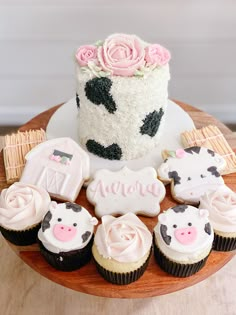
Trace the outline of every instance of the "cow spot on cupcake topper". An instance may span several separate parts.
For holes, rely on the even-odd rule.
[[[163,199],[165,195],[165,186],[157,179],[157,175],[155,169],[151,167],[147,167],[137,171],[133,171],[125,167],[119,171],[113,172],[105,169],[97,171],[92,182],[88,185],[86,193],[88,199],[95,207],[95,212],[98,217],[109,214],[126,214],[127,212],[138,213],[148,216],[154,216],[158,214],[160,210],[160,206],[159,204]]]
[[[198,204],[201,196],[205,193],[205,191],[217,189],[219,186],[224,185],[224,181],[220,174],[226,165],[225,159],[218,154],[204,147],[195,147],[197,146],[188,148],[176,150],[177,151],[164,151],[163,155],[166,159],[157,170],[158,176],[163,181],[171,183],[171,191],[173,198],[179,202],[193,204]],[[171,152],[171,154],[166,154],[166,152]]]
[[[104,105],[107,111],[112,114],[117,110],[117,107],[115,102],[113,99],[112,95],[110,94],[110,90],[112,86],[112,82],[109,78],[103,77],[101,78],[94,78],[86,82],[85,89],[85,93],[87,97],[93,104],[98,105]]]

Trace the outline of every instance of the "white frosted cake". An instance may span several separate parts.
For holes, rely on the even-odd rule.
[[[130,160],[142,157],[158,145],[164,124],[168,95],[169,68],[170,52],[159,44],[148,44],[134,35],[114,34],[103,41],[99,41],[94,45],[80,46],[76,53],[76,65],[77,93],[76,97],[78,109],[78,134],[80,144],[90,152],[102,158],[113,160]]]

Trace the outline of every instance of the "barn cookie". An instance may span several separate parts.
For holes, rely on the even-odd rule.
[[[20,182],[28,183],[45,188],[51,196],[61,200],[74,202],[84,182],[89,179],[90,169],[90,162],[88,154],[73,140],[70,138],[64,137],[66,138],[58,138],[46,141],[43,143],[37,146],[26,155],[26,165],[20,180]]]
[[[125,167],[119,171],[115,172],[103,169],[96,172],[93,181],[88,185],[86,193],[88,199],[95,207],[96,216],[101,217],[104,215],[113,214],[125,214],[128,212],[137,213],[152,217],[158,214],[160,210],[160,206],[159,203],[164,199],[165,193],[165,188],[161,181],[157,180],[157,175],[155,169],[151,167],[147,167],[137,171],[133,171]]]
[[[154,229],[154,251],[156,259],[161,268],[173,275],[181,277],[189,276],[195,273],[203,267],[210,252],[211,251],[214,235],[213,229],[209,221],[208,216],[209,214],[207,210],[203,209],[200,210],[192,206],[186,205],[179,205],[165,211],[158,216],[158,223]]]
[[[190,204],[198,204],[202,195],[207,191],[211,190],[215,190],[220,186],[224,185],[224,181],[220,174],[220,173],[225,167],[226,163],[223,157],[211,150],[203,147],[194,146],[184,149],[179,149],[175,151],[164,151],[163,155],[166,159],[157,170],[158,176],[164,183],[171,183],[171,187],[172,197],[179,202]]]
[[[91,249],[93,238],[94,227],[98,222],[96,218],[91,216],[87,210],[81,206],[73,203],[64,203],[58,204],[55,202],[51,202],[49,209],[42,222],[41,228],[38,233],[39,244],[41,253],[48,262],[50,264],[57,269],[67,271],[77,269],[86,263],[91,257]]]

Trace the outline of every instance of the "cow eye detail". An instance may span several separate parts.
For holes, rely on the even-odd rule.
[[[57,219],[59,223],[60,222],[63,220],[60,218]]]
[[[75,223],[72,225],[76,227],[77,225],[77,223]]]
[[[190,181],[191,179],[191,177],[187,177],[189,178],[186,180]]]
[[[202,174],[200,176],[201,178],[205,178],[206,176]]]
[[[192,223],[190,222],[189,221],[188,226],[192,226]]]
[[[175,224],[174,223],[173,228],[177,228],[177,225]]]

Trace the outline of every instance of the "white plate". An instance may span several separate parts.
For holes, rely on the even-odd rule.
[[[175,103],[169,100],[168,102],[166,120],[160,143],[156,148],[146,155],[141,158],[127,161],[108,160],[98,157],[95,155],[88,152],[90,159],[91,177],[96,170],[104,168],[115,171],[120,169],[124,166],[134,170],[140,169],[147,166],[153,166],[156,170],[162,161],[161,151],[165,149],[175,150],[176,149],[182,147],[180,139],[180,133],[195,128],[194,124],[190,116]],[[61,106],[53,115],[48,123],[46,131],[47,137],[49,139],[61,137],[70,137],[79,143],[78,139],[77,128],[78,124],[77,117],[77,110],[75,97],[69,101]]]

